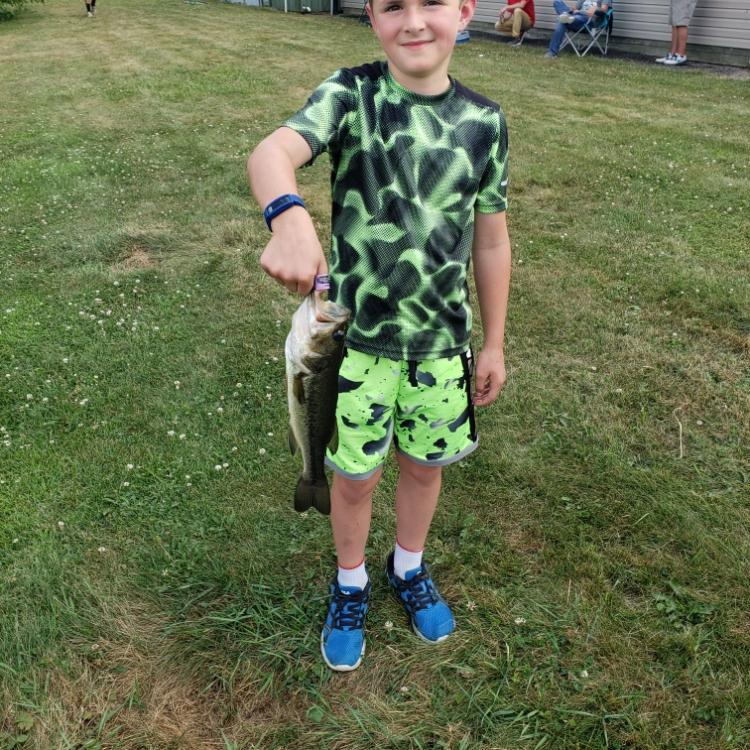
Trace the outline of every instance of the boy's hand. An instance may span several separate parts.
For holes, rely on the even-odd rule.
[[[494,402],[506,381],[507,377],[504,361],[504,355],[502,349],[489,349],[485,348],[480,353],[477,359],[475,373],[475,389],[472,395],[472,401],[475,406],[486,406]]]
[[[327,262],[310,216],[305,209],[296,206],[279,215],[272,220],[273,235],[263,252],[260,261],[262,269],[292,292],[307,295],[313,288],[315,276],[328,273]]]

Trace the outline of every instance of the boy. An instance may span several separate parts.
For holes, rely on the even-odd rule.
[[[397,540],[386,564],[387,579],[404,606],[416,635],[432,643],[445,639],[455,627],[451,611],[438,592],[421,556],[440,490],[442,466],[462,458],[477,446],[472,406],[492,403],[506,380],[503,351],[504,325],[510,273],[510,245],[506,227],[507,137],[501,108],[448,77],[447,70],[457,35],[471,20],[477,0],[374,0],[366,9],[388,62],[337,71],[312,94],[305,107],[261,143],[247,162],[251,185],[273,234],[261,257],[261,267],[293,292],[309,294],[316,276],[329,270],[312,222],[296,192],[295,170],[328,149],[332,165],[331,299],[353,311],[340,373],[337,411],[338,449],[326,457],[334,472],[331,519],[339,570],[331,585],[331,602],[320,640],[324,661],[335,671],[351,671],[360,664],[365,647],[364,622],[371,588],[363,557],[371,519],[371,500],[391,437],[395,435],[400,473],[396,494]],[[470,310],[465,276],[472,257],[485,341],[476,366],[477,389],[471,393]]]

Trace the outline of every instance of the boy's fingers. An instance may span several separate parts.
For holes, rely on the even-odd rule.
[[[504,380],[501,380],[500,373],[492,373],[483,379],[478,375],[476,389],[472,399],[474,404],[480,406],[491,404],[497,397],[504,384]]]

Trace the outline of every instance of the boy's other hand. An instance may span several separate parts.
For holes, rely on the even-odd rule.
[[[303,208],[295,206],[276,217],[272,222],[273,234],[261,256],[260,263],[265,272],[292,292],[307,295],[313,288],[315,277],[328,272],[326,259],[309,214]]]
[[[474,406],[487,406],[495,401],[507,378],[506,370],[504,362],[504,355],[502,350],[485,348],[480,353],[477,359],[475,371],[475,387],[472,399]]]

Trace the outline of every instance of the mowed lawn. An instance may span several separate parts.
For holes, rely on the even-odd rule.
[[[452,71],[464,83],[501,103],[508,117],[512,157],[509,220],[514,256],[507,334],[508,386],[496,405],[479,414],[480,451],[445,472],[443,496],[428,543],[427,558],[456,615],[459,630],[447,643],[433,648],[416,640],[384,581],[381,565],[394,539],[393,468],[378,488],[368,556],[374,587],[365,664],[351,675],[331,674],[319,656],[319,633],[335,561],[327,518],[293,512],[291,499],[300,463],[288,454],[282,344],[296,300],[260,272],[258,259],[268,235],[243,176],[246,154],[335,69],[380,58],[372,31],[350,19],[168,0],[100,0],[96,19],[86,19],[81,2],[48,0],[0,28],[0,748],[150,750],[223,748],[489,750],[746,750],[750,745],[749,239],[748,82],[703,70],[671,69],[619,59],[564,57],[550,65],[537,45],[517,49],[478,39],[456,50]],[[325,245],[328,241],[329,165],[325,157],[298,178]]]

